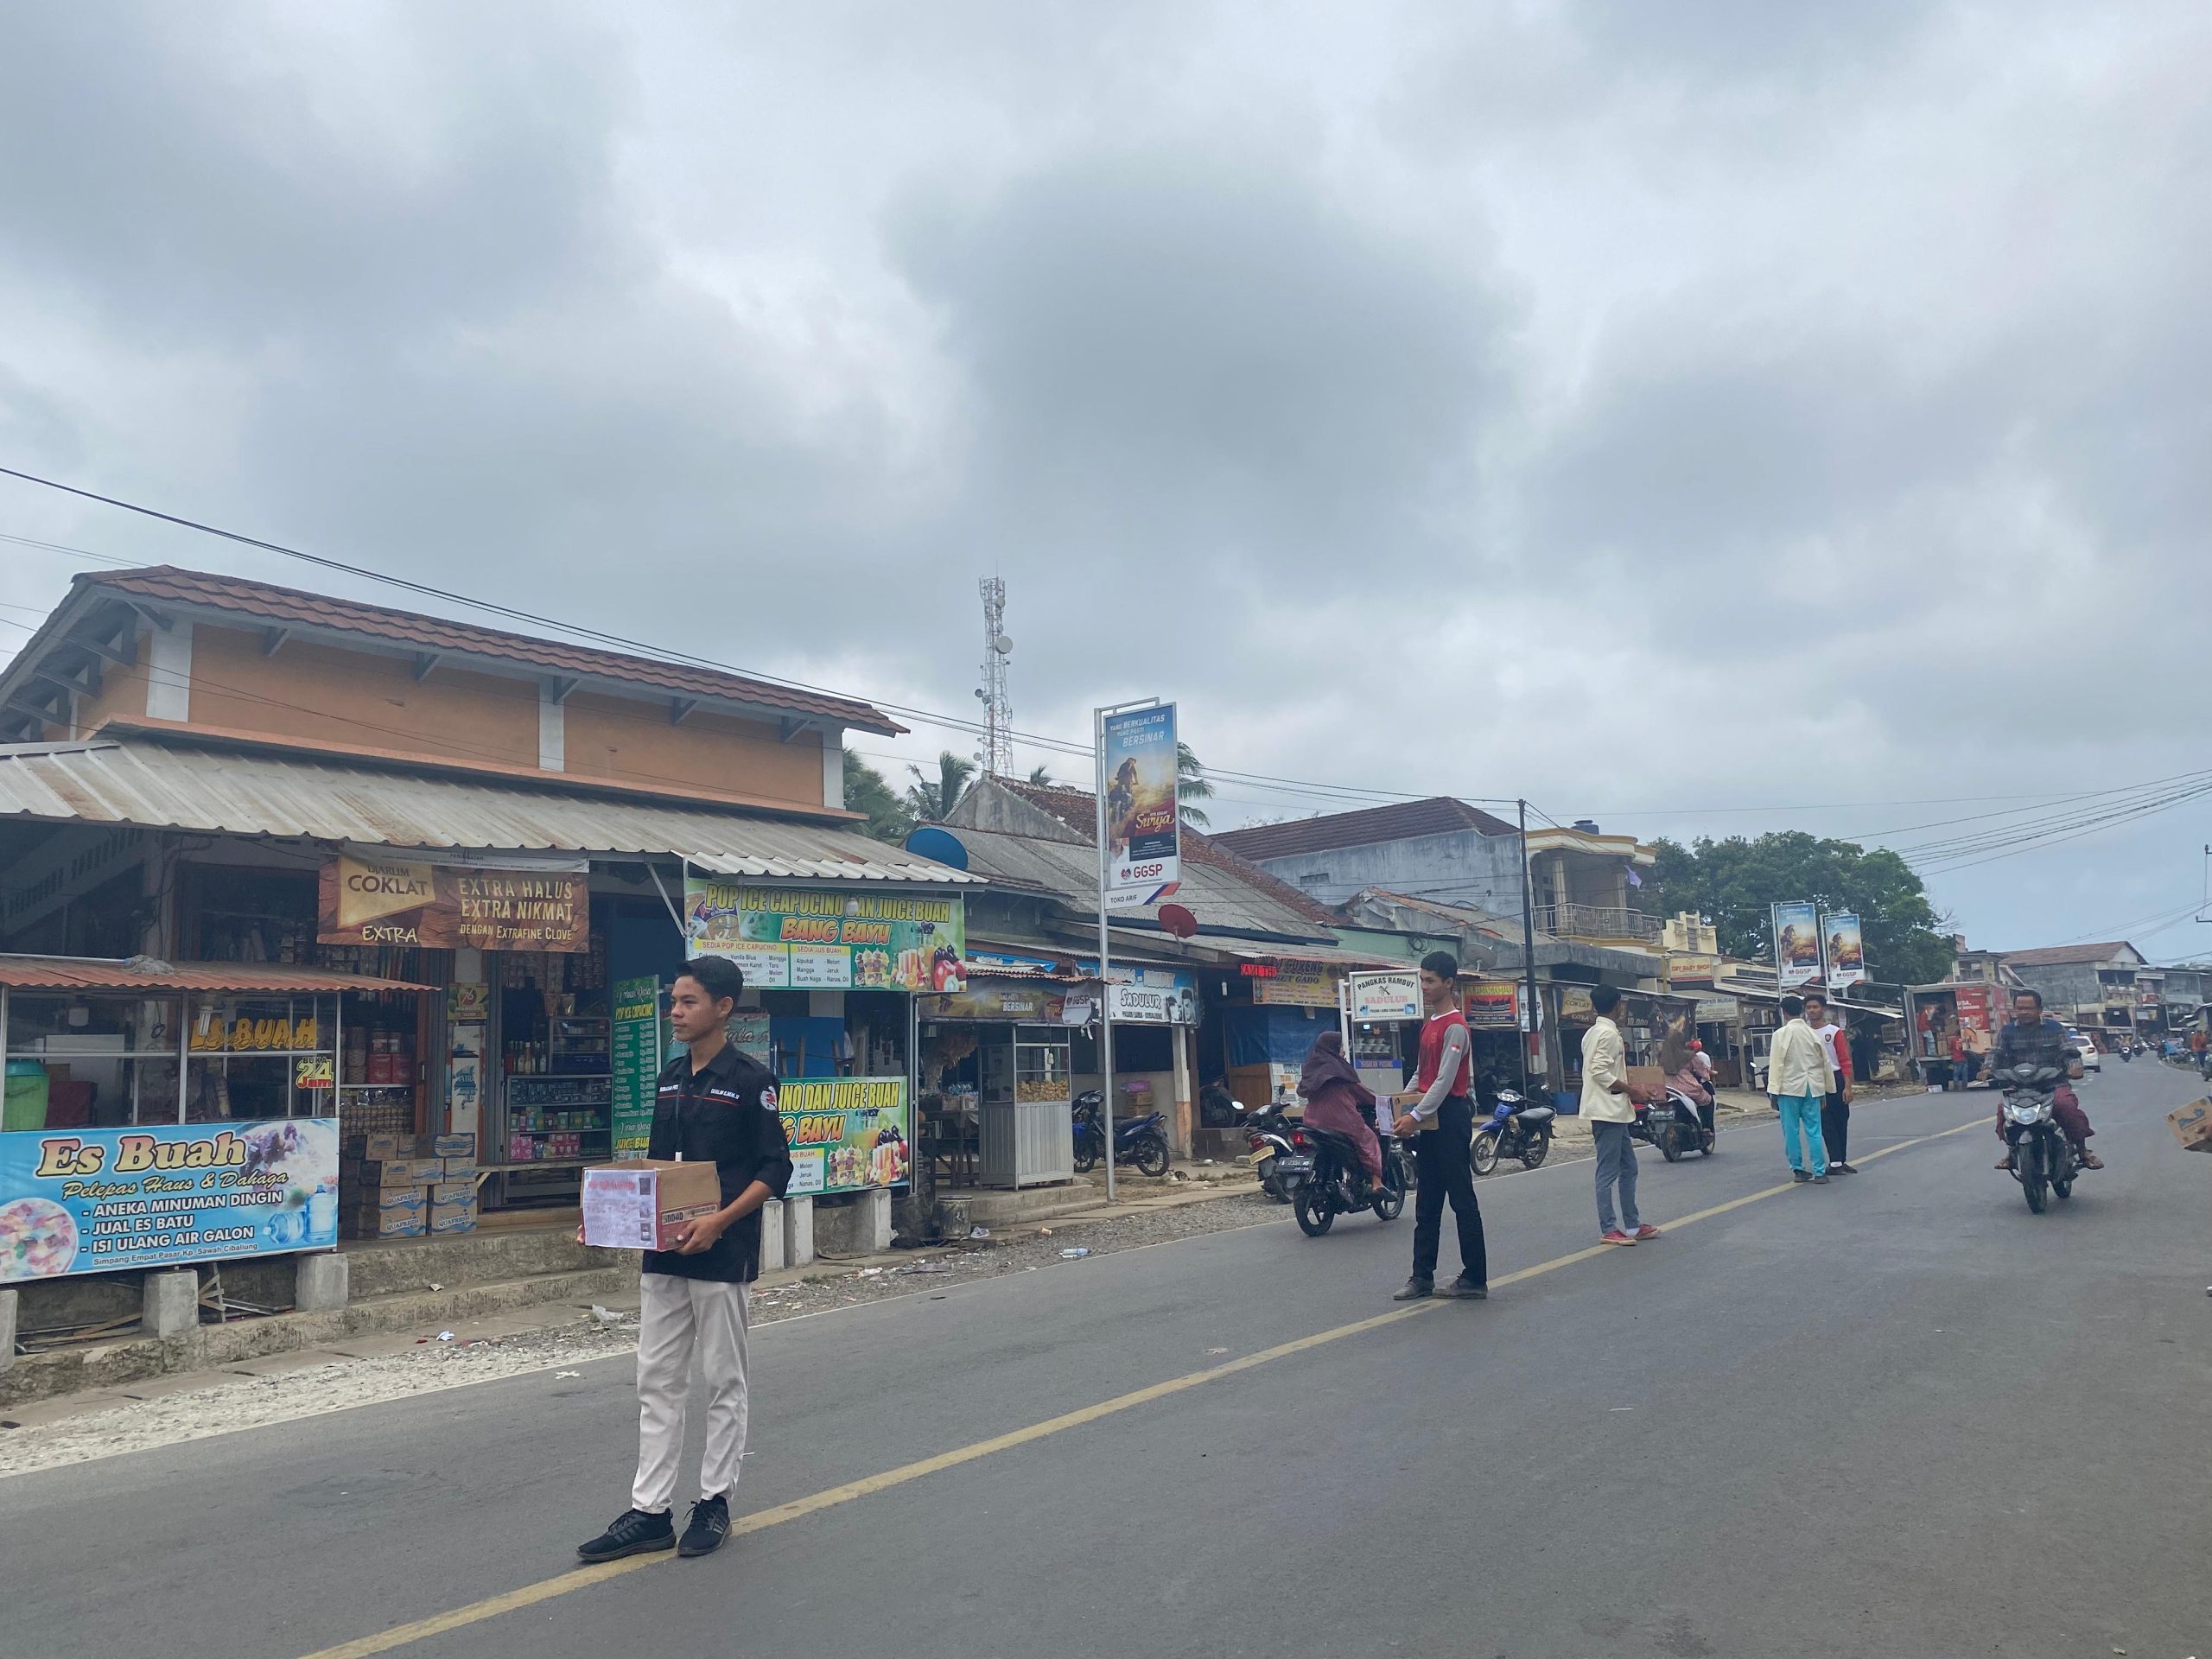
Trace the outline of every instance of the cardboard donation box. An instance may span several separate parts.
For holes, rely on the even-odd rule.
[[[1654,1103],[1665,1101],[1669,1075],[1658,1065],[1629,1065],[1624,1071],[1632,1099]]]
[[[2168,1122],[2179,1144],[2185,1149],[2212,1153],[2212,1098],[2202,1098],[2168,1114]]]
[[[582,1200],[585,1243],[599,1248],[667,1250],[676,1248],[676,1232],[683,1224],[715,1213],[722,1205],[718,1173],[713,1163],[634,1159],[585,1169]]]

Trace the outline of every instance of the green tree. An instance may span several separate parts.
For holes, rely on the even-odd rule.
[[[1216,792],[1203,765],[1189,747],[1179,741],[1177,747],[1177,761],[1179,810],[1182,821],[1201,830],[1208,827],[1210,820],[1207,813],[1195,803],[1211,798]]]
[[[1853,911],[1861,918],[1870,975],[1886,982],[1927,983],[1946,978],[1953,963],[1953,948],[1916,874],[1893,851],[1791,831],[1718,841],[1700,838],[1688,848],[1665,839],[1654,843],[1657,857],[1649,883],[1664,913],[1694,911],[1714,924],[1723,952],[1738,957],[1771,961],[1771,905],[1782,902],[1813,900],[1822,912]]]
[[[940,822],[951,812],[978,767],[974,761],[946,750],[940,752],[934,778],[919,766],[909,764],[909,770],[914,780],[906,793],[906,808],[917,823]]]
[[[848,749],[843,754],[843,800],[847,809],[867,814],[864,834],[893,845],[900,844],[914,825],[912,817],[906,804],[882,775],[856,753]]]
[[[1047,766],[1040,764],[1033,768],[1027,781],[1031,786],[1047,787],[1055,786],[1055,781],[1051,776]]]

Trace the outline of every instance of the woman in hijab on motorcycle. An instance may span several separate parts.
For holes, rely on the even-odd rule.
[[[1667,1074],[1669,1086],[1681,1093],[1695,1105],[1702,1128],[1712,1129],[1714,1093],[1697,1064],[1687,1017],[1668,1029],[1660,1045],[1658,1064]]]
[[[1304,1062],[1297,1091],[1306,1101],[1302,1121],[1309,1127],[1348,1136],[1357,1147],[1370,1187],[1379,1186],[1382,1178],[1382,1155],[1377,1135],[1360,1109],[1374,1109],[1376,1096],[1363,1084],[1344,1057],[1341,1033],[1326,1029],[1316,1038]]]

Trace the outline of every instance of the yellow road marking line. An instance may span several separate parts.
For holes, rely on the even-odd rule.
[[[732,1536],[752,1535],[1013,1448],[1037,1441],[1284,1358],[1435,1311],[1440,1301],[1421,1301],[1273,1346],[1244,1357],[1166,1380],[1014,1430],[733,1519]],[[673,1553],[664,1552],[574,1569],[461,1607],[311,1653],[303,1659],[366,1659],[671,1560]],[[1493,1288],[1521,1283],[1608,1253],[1616,1247],[1588,1247],[1491,1280]],[[1796,1189],[1795,1181],[1776,1185],[1672,1220],[1671,1230],[1697,1224]],[[1982,1116],[1965,1124],[1906,1140],[1866,1155],[1866,1162],[1988,1123]]]

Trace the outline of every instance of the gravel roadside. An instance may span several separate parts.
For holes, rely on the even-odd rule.
[[[635,1314],[613,1308],[585,1313],[565,1324],[505,1337],[448,1343],[432,1341],[391,1352],[301,1366],[267,1376],[246,1376],[38,1425],[0,1430],[0,1478],[526,1374],[545,1374],[550,1385],[586,1363],[635,1351]],[[1286,1218],[1287,1211],[1255,1192],[1247,1192],[1168,1209],[1091,1219],[1071,1217],[1010,1236],[918,1250],[893,1264],[871,1263],[760,1290],[753,1301],[753,1324],[772,1323],[1012,1274],[1076,1267],[1062,1252],[1078,1249],[1097,1255]]]

